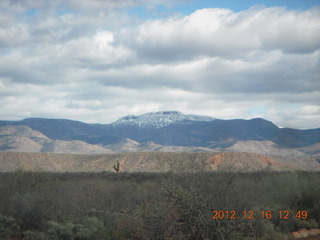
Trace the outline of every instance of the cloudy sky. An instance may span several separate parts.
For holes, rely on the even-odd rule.
[[[31,117],[66,118],[91,123],[110,123],[125,115],[134,115],[163,110],[177,110],[183,113],[206,115],[224,119],[264,117],[279,126],[303,129],[320,127],[320,0],[223,0],[199,1],[185,0],[23,0],[0,0],[0,120],[18,120]]]

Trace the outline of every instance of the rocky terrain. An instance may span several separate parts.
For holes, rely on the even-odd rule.
[[[65,172],[90,172],[115,171],[113,167],[119,162],[120,168],[120,172],[187,172],[224,171],[242,172],[259,171],[280,171],[307,170],[301,167],[296,167],[282,163],[274,159],[255,153],[218,153],[202,152],[194,153],[182,152],[178,153],[154,152],[121,153],[105,154],[64,154],[42,153],[22,153],[0,152],[0,172],[10,172],[19,170],[34,171]],[[315,162],[313,170],[320,170],[320,169]]]

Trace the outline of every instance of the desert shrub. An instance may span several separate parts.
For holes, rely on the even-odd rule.
[[[102,221],[97,218],[93,217],[88,217],[83,220],[78,224],[77,224],[73,230],[74,236],[75,234],[75,239],[84,240],[106,239],[106,230],[104,226]]]
[[[137,206],[133,209],[128,209],[127,211],[118,223],[116,228],[117,236],[120,239],[154,239],[184,239],[181,229],[181,223],[177,220],[179,220],[179,214],[173,205],[169,202],[146,202],[142,204]]]
[[[33,192],[29,191],[31,192],[26,192],[22,194],[17,193],[10,198],[11,203],[8,207],[7,212],[10,215],[15,218],[17,223],[22,231],[31,230],[41,230],[54,213],[47,212],[49,207],[50,209],[50,205],[47,205],[48,201],[46,201],[45,196],[41,196],[43,192]]]
[[[34,231],[28,230],[23,233],[23,239],[26,240],[48,240],[48,238],[45,233],[37,231]]]
[[[270,220],[264,219],[243,219],[245,220],[240,220],[240,222],[238,225],[237,231],[236,231],[230,235],[228,239],[252,239],[269,240],[280,239],[282,235],[277,231],[276,230],[274,225]]]
[[[0,239],[5,239],[3,240],[9,239],[13,236],[17,235],[20,231],[19,227],[16,223],[15,219],[13,217],[0,214]]]
[[[68,222],[69,223],[61,223],[53,221],[48,221],[49,227],[46,233],[46,237],[51,240],[73,240],[74,238],[74,234],[75,234],[77,230],[77,226],[72,223]]]
[[[55,240],[91,240],[108,239],[109,232],[108,234],[105,228],[102,221],[94,217],[89,217],[77,223],[68,222],[62,223],[52,221],[48,222],[48,229],[45,234],[46,239]]]
[[[189,173],[110,173],[106,172],[98,173],[39,173],[18,172],[14,173],[0,173],[0,213],[4,216],[0,222],[0,240],[23,233],[26,239],[34,240],[55,239],[89,239],[153,239],[225,239],[277,239],[280,233],[286,233],[302,228],[308,228],[319,227],[320,219],[320,174],[307,172],[267,172],[245,173],[215,172]],[[309,215],[307,220],[294,218],[287,220],[282,220],[275,217],[269,220],[265,219],[256,219],[252,220],[240,219],[233,221],[229,219],[212,219],[212,210],[232,211],[264,211],[271,210],[275,213],[286,210],[293,212],[300,210],[308,211]]]

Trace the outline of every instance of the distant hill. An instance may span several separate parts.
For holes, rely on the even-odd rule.
[[[92,153],[90,154],[99,153],[108,153],[113,152],[105,148],[101,147],[97,145],[93,145],[82,141],[76,140],[67,141],[59,140],[53,140],[47,137],[38,131],[34,130],[27,126],[22,125],[9,125],[7,126],[0,127],[0,150],[10,152],[41,152],[64,153]]]

